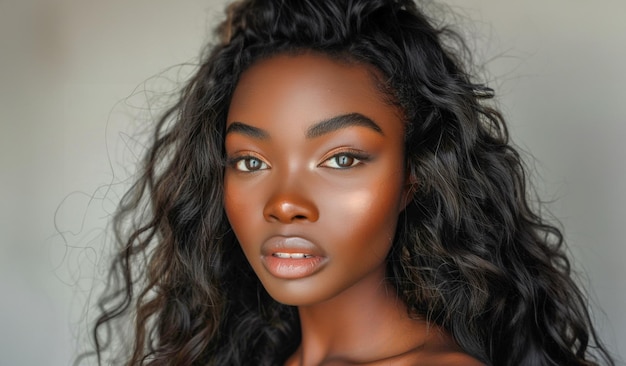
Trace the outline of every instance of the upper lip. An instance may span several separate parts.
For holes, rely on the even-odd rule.
[[[268,240],[264,241],[261,247],[261,254],[264,256],[270,256],[275,253],[300,253],[313,256],[321,257],[325,256],[323,251],[317,245],[305,238],[298,236],[287,236],[277,235],[269,238]]]

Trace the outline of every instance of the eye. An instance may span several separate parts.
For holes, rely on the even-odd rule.
[[[251,156],[243,156],[233,159],[231,164],[236,170],[244,172],[252,172],[261,170],[265,170],[269,168],[268,164],[258,158]]]
[[[328,159],[323,162],[320,166],[327,167],[335,169],[346,169],[354,167],[363,163],[363,161],[367,160],[367,155],[359,154],[343,152],[332,156]]]

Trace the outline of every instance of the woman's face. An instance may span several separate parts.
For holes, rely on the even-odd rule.
[[[375,85],[374,70],[365,65],[340,63],[322,55],[303,54],[299,55],[280,55],[256,63],[243,73],[234,93],[228,114],[225,144],[228,163],[225,173],[225,207],[228,218],[246,256],[252,267],[269,294],[279,302],[292,305],[311,305],[331,299],[347,291],[381,285],[385,275],[386,257],[391,247],[399,214],[404,207],[406,192],[403,144],[404,125],[398,108],[389,104]]]

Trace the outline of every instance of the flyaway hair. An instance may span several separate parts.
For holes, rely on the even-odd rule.
[[[585,297],[571,278],[570,264],[564,253],[562,232],[542,219],[529,203],[526,174],[518,152],[511,145],[502,115],[484,101],[494,93],[471,78],[461,56],[466,50],[460,38],[448,29],[436,27],[412,0],[248,0],[234,3],[227,10],[227,19],[217,28],[218,44],[212,45],[177,102],[158,122],[138,180],[123,199],[113,222],[120,248],[111,268],[109,287],[100,304],[102,313],[93,331],[98,362],[107,364],[104,351],[115,336],[111,325],[120,320],[133,324],[132,342],[123,362],[127,365],[278,365],[284,363],[300,343],[300,327],[296,308],[278,303],[267,294],[243,255],[225,215],[223,206],[224,134],[229,102],[240,75],[253,63],[276,54],[320,53],[341,62],[371,65],[380,72],[379,83],[388,100],[403,109],[406,126],[405,151],[407,170],[413,179],[412,200],[401,215],[387,267],[388,278],[414,317],[422,317],[447,329],[464,351],[489,365],[577,365],[614,364],[594,333]]]

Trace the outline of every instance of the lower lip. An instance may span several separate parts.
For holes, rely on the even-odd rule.
[[[287,258],[279,258],[271,255],[269,256],[263,256],[262,261],[266,269],[275,277],[285,279],[296,279],[311,276],[320,270],[326,263],[325,258],[316,256],[308,258],[301,258],[297,259]]]

